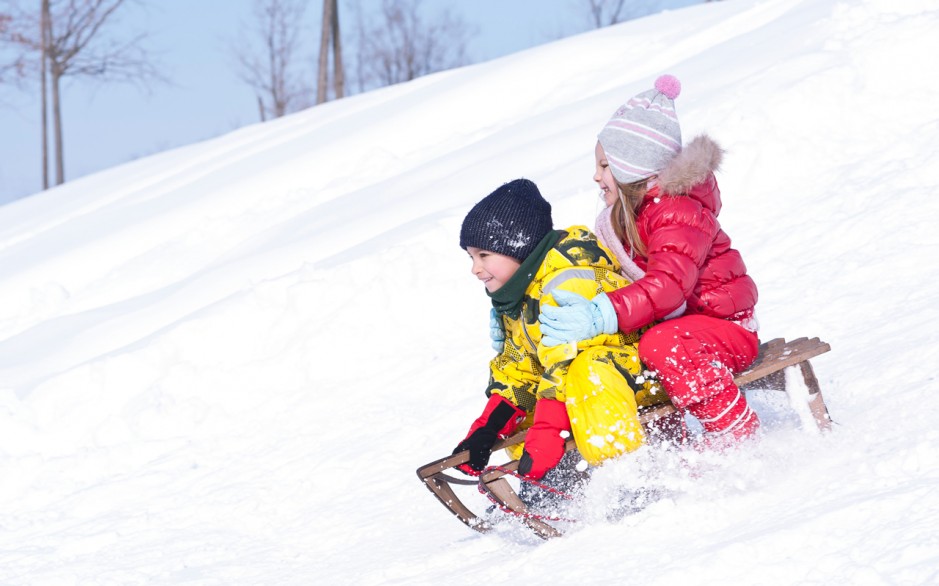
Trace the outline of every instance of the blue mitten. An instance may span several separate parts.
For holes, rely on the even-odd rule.
[[[612,304],[604,292],[589,300],[576,293],[556,289],[552,294],[558,306],[542,305],[539,320],[541,325],[542,345],[551,346],[593,338],[601,333],[612,334],[618,330],[618,320]]]
[[[501,354],[504,348],[505,336],[502,320],[495,308],[492,308],[490,312],[490,333],[491,345],[494,350]]]

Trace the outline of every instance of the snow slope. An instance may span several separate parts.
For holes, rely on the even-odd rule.
[[[925,584],[939,582],[939,407],[937,311],[939,84],[929,59],[939,52],[937,0],[732,0],[676,11],[573,37],[497,60],[343,100],[98,173],[0,208],[0,584],[507,584],[511,583],[664,584]],[[484,537],[453,520],[417,480],[414,469],[449,452],[482,408],[486,381],[488,301],[457,244],[460,220],[473,203],[504,182],[523,175],[536,181],[555,208],[555,225],[591,224],[600,206],[591,180],[595,134],[618,105],[668,71],[685,85],[677,104],[686,140],[705,130],[729,151],[720,179],[726,204],[721,219],[760,285],[762,337],[819,335],[834,349],[813,362],[837,427],[824,437],[805,429],[779,392],[751,396],[770,432],[763,441],[726,457],[702,455],[685,464],[647,449],[601,468],[587,494],[588,517],[562,539],[543,543],[510,524]],[[645,483],[666,487],[670,496],[619,522],[604,519],[609,490]]]

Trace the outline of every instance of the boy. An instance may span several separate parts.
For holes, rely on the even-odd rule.
[[[554,231],[550,205],[532,181],[519,179],[503,185],[474,206],[462,223],[460,245],[472,258],[472,272],[482,281],[492,301],[494,318],[504,331],[503,349],[490,363],[490,380],[486,393],[489,399],[484,410],[454,451],[470,450],[470,461],[459,469],[476,476],[486,467],[494,442],[530,425],[526,441],[521,449],[519,473],[528,479],[539,479],[559,462],[564,453],[564,432],[572,432],[581,455],[592,465],[638,448],[645,441],[638,415],[638,405],[653,405],[669,401],[662,390],[641,378],[642,367],[637,355],[638,333],[601,335],[575,343],[544,345],[538,319],[541,304],[557,305],[555,298],[577,293],[589,299],[630,283],[618,273],[614,257],[583,225]],[[590,317],[603,327],[617,316],[597,314]]]

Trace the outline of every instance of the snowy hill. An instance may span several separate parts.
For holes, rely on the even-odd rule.
[[[731,0],[658,15],[337,102],[101,172],[0,208],[0,584],[548,584],[573,582],[591,584],[923,584],[939,582],[939,405],[937,313],[939,83],[928,60],[939,51],[939,4],[934,0]],[[762,337],[818,335],[834,349],[813,362],[836,425],[824,438],[806,431],[781,398],[767,392],[753,399],[770,432],[763,441],[729,457],[705,459],[696,479],[662,467],[651,474],[674,495],[622,521],[588,520],[562,539],[541,543],[519,530],[481,536],[453,520],[414,477],[417,466],[449,453],[483,405],[486,380],[488,301],[457,244],[459,225],[470,206],[503,182],[522,176],[535,180],[554,206],[556,227],[592,223],[600,205],[591,180],[595,134],[617,106],[667,71],[684,82],[677,106],[686,139],[705,131],[729,151],[720,179],[725,207],[720,217],[759,285]],[[596,486],[633,483],[654,464],[642,452],[602,468]]]

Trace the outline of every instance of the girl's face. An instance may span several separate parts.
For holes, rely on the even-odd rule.
[[[598,141],[595,148],[596,170],[593,178],[597,183],[601,190],[601,197],[604,201],[607,207],[612,206],[618,197],[618,187],[614,178],[606,156],[599,142]]]
[[[467,247],[467,251],[472,261],[472,273],[482,281],[488,291],[492,293],[501,288],[515,273],[521,264],[519,260],[505,255],[486,250],[473,247]]]

